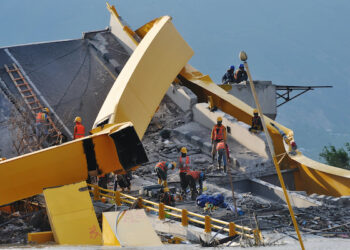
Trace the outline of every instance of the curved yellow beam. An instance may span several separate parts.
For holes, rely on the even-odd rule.
[[[295,173],[295,184],[297,190],[303,190],[309,193],[316,193],[337,196],[346,195],[350,195],[350,171],[338,168],[317,162],[305,156],[300,153],[296,156],[288,155],[286,151],[282,136],[270,123],[271,121],[276,125],[287,135],[294,131],[274,121],[267,117],[265,117],[269,132],[272,139],[276,155],[286,154],[280,164],[282,168],[298,168],[299,172]],[[208,96],[212,97],[214,102],[217,107],[226,113],[247,124],[251,124],[251,119],[253,115],[253,108],[248,105],[237,98],[229,94],[223,89],[216,85],[208,75],[204,75],[187,63],[180,73],[184,81],[186,86],[190,88],[197,96],[199,102],[208,102]],[[136,30],[135,33],[142,37],[145,35],[152,25],[158,19],[156,19]]]
[[[317,193],[336,196],[346,195],[350,195],[350,171],[343,169],[327,165],[313,160],[299,153],[298,155],[294,156],[287,154],[280,165],[285,168],[298,168],[299,172],[295,174],[295,182],[297,190],[304,190],[310,193]],[[237,98],[231,95],[212,81],[208,75],[204,75],[190,65],[186,65],[181,72],[181,76],[183,76],[184,84],[194,92],[198,97],[200,101],[207,102],[207,97],[212,96],[214,102],[217,107],[226,113],[247,124],[251,124],[251,119],[253,115],[253,108],[243,102]],[[265,120],[274,145],[276,155],[286,154],[286,151],[282,136],[270,123],[271,121],[280,128],[285,134],[289,134],[292,130],[281,125],[265,116]]]
[[[129,122],[111,126],[93,135],[52,147],[10,159],[0,162],[0,205],[6,204],[21,199],[42,193],[44,188],[53,187],[85,181],[89,175],[96,175],[99,173],[106,173],[127,170],[148,161],[146,154],[140,141],[131,123]]]
[[[129,121],[133,123],[138,136],[142,138],[161,100],[172,82],[193,54],[192,50],[177,31],[173,25],[169,16],[165,16],[155,21],[153,26],[145,36],[135,50],[124,67],[111,89],[94,123],[94,129],[102,124],[112,124]]]

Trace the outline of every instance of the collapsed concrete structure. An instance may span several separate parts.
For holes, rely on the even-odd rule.
[[[185,144],[188,148],[190,154],[193,158],[193,167],[206,172],[209,177],[206,186],[209,193],[222,192],[229,198],[228,184],[223,173],[217,171],[210,163],[210,130],[219,114],[224,116],[224,124],[231,129],[229,143],[232,154],[240,163],[240,168],[235,170],[234,183],[239,203],[243,210],[252,212],[260,209],[273,217],[278,209],[284,211],[284,217],[278,222],[283,224],[288,216],[282,204],[284,201],[281,189],[278,184],[274,169],[269,159],[264,136],[251,135],[247,130],[247,126],[232,116],[220,111],[212,112],[208,109],[208,104],[197,94],[188,88],[175,85],[168,90],[167,95],[153,119],[143,139],[143,143],[148,154],[149,161],[136,171],[134,186],[135,191],[148,183],[154,183],[155,177],[152,173],[154,164],[160,160],[173,160],[177,158],[179,148]],[[133,49],[125,45],[128,36],[113,36],[114,32],[120,32],[119,26],[111,23],[112,30],[107,30],[85,33],[82,39],[76,40],[5,48],[1,49],[3,64],[9,64],[16,63],[21,69],[29,82],[40,90],[39,97],[50,107],[63,131],[69,138],[71,122],[74,116],[79,115],[83,117],[84,123],[89,129],[94,124],[97,114],[113,83],[131,54]],[[330,197],[315,196],[310,198],[303,192],[290,192],[294,206],[302,209],[325,204],[325,210],[330,210],[335,206],[347,206],[347,197],[336,199]],[[11,105],[16,105],[13,101],[21,98],[11,84],[6,72],[2,72],[2,91],[6,99],[1,100],[5,103],[2,115],[7,119]],[[297,185],[294,181],[297,170],[284,170],[284,174],[289,190],[294,191]],[[216,217],[240,221],[244,218],[234,218],[231,212],[218,211]],[[182,206],[203,213],[194,203],[188,204],[179,202],[178,207]],[[178,174],[173,172],[170,176],[171,183],[176,187],[178,180]],[[160,133],[165,130],[169,130],[170,134],[169,138],[163,138]],[[251,217],[247,216],[245,226],[251,224]],[[8,149],[9,141],[2,141]],[[11,150],[7,152],[11,157]],[[8,127],[4,126],[5,132]],[[340,213],[341,216],[348,216]],[[115,21],[112,17],[111,22]]]

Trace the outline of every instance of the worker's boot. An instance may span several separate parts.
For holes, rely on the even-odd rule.
[[[163,181],[163,186],[164,188],[168,187],[167,181]]]
[[[158,184],[162,184],[162,181],[159,177],[158,180]]]

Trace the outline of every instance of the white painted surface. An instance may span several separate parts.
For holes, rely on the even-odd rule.
[[[181,87],[177,89],[173,86],[171,86],[166,93],[169,98],[179,106],[181,110],[185,112],[191,109],[193,105],[195,105],[197,102],[197,97],[192,91],[185,87]]]
[[[123,46],[127,51],[130,55],[136,49],[137,45],[124,30],[124,26],[121,21],[121,20],[115,18],[111,13],[110,20],[111,33],[117,37],[121,42],[121,43]]]

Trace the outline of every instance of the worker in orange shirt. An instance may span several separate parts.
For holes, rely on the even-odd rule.
[[[229,155],[229,151],[228,146],[224,141],[225,140],[221,140],[221,141],[217,143],[217,145],[216,149],[218,153],[218,168],[220,171],[221,167],[221,160],[223,160],[224,170],[225,173],[227,170],[227,161],[230,161]]]
[[[198,192],[196,186],[196,181],[198,181],[199,187],[199,194],[202,194],[203,190],[203,182],[205,179],[205,175],[203,172],[197,171],[190,171],[192,170],[188,171],[186,175],[186,181],[188,186],[189,184],[191,191],[191,199],[194,200],[195,200],[198,194]],[[187,186],[186,187],[187,189]]]
[[[215,161],[217,143],[223,140],[225,144],[226,142],[227,135],[226,132],[226,128],[223,124],[222,126],[222,117],[219,116],[217,119],[217,124],[215,125],[214,126],[211,133],[212,151],[212,161],[214,165],[214,159]]]
[[[74,119],[75,124],[74,129],[74,139],[76,139],[80,138],[85,137],[85,127],[81,124],[82,120],[79,116]]]
[[[186,147],[182,147],[180,151],[181,153],[181,154],[178,160],[178,164],[177,164],[180,171],[179,174],[182,191],[183,194],[186,194],[186,190],[188,183],[187,185],[186,176],[187,172],[191,171],[190,170],[190,158],[187,154],[187,149]]]

